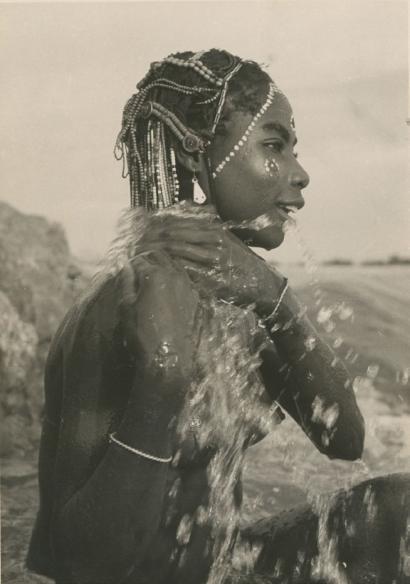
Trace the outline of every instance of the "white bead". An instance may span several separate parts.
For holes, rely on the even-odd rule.
[[[243,146],[243,142],[244,144],[243,140],[239,140],[239,145],[242,146]]]
[[[237,152],[239,150],[239,146],[237,145],[235,145],[234,148]]]
[[[233,157],[235,154],[234,150],[233,152],[232,150],[229,155],[231,156],[229,157]]]

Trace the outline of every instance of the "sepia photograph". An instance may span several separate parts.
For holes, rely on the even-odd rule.
[[[1,150],[0,175],[0,274],[1,582],[5,584],[410,584],[410,353],[409,2],[400,0],[199,0],[0,2]]]

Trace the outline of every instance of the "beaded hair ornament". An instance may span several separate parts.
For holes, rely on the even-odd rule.
[[[131,207],[141,206],[149,210],[168,207],[179,201],[180,189],[173,143],[176,138],[187,153],[203,153],[216,131],[226,99],[229,81],[240,69],[244,61],[229,55],[229,65],[223,69],[223,76],[214,72],[201,61],[204,51],[185,59],[172,55],[160,61],[152,63],[147,74],[137,86],[138,91],[128,100],[124,109],[121,129],[113,152],[117,160],[123,160],[123,178],[129,176]],[[203,106],[215,104],[215,111],[210,129],[201,136],[189,127],[174,113],[156,100],[159,91],[163,89],[178,93],[182,96],[190,96],[196,105]],[[162,73],[174,67],[187,68],[195,72],[201,80],[201,85],[185,85],[169,79]],[[271,101],[274,89],[271,84],[267,100],[258,114],[259,118]],[[226,163],[226,159],[213,172],[214,179]],[[240,144],[235,146],[235,151],[239,148]],[[242,142],[247,139],[247,133]]]

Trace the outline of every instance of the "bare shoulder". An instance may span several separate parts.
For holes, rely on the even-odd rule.
[[[118,292],[118,276],[109,276],[91,285],[67,312],[52,341],[45,368],[45,381],[46,415],[55,421],[63,406],[61,394],[64,393],[66,403],[70,403],[76,393],[82,400],[88,396],[90,400],[94,399],[97,392],[105,391],[108,397],[113,384],[108,382],[101,388],[101,379],[113,380],[113,368],[118,372],[129,365],[122,343],[121,324],[119,314],[120,296]]]

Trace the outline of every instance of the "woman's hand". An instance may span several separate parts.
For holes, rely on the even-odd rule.
[[[199,213],[198,217],[168,216],[158,216],[152,222],[149,232],[144,235],[141,241],[143,248],[162,250],[174,258],[186,271],[192,280],[203,290],[224,300],[240,305],[255,305],[257,312],[264,316],[271,311],[283,285],[283,276],[254,253],[216,217],[212,222],[207,214],[203,219]]]
[[[135,395],[131,397],[143,408],[166,410],[171,416],[177,413],[183,402],[184,392],[192,377],[193,355],[194,348],[193,335],[198,307],[198,295],[184,270],[177,267],[168,254],[150,251],[138,255],[124,267],[120,275],[121,295],[121,319],[123,331],[124,343],[135,359],[140,381],[135,387]]]

